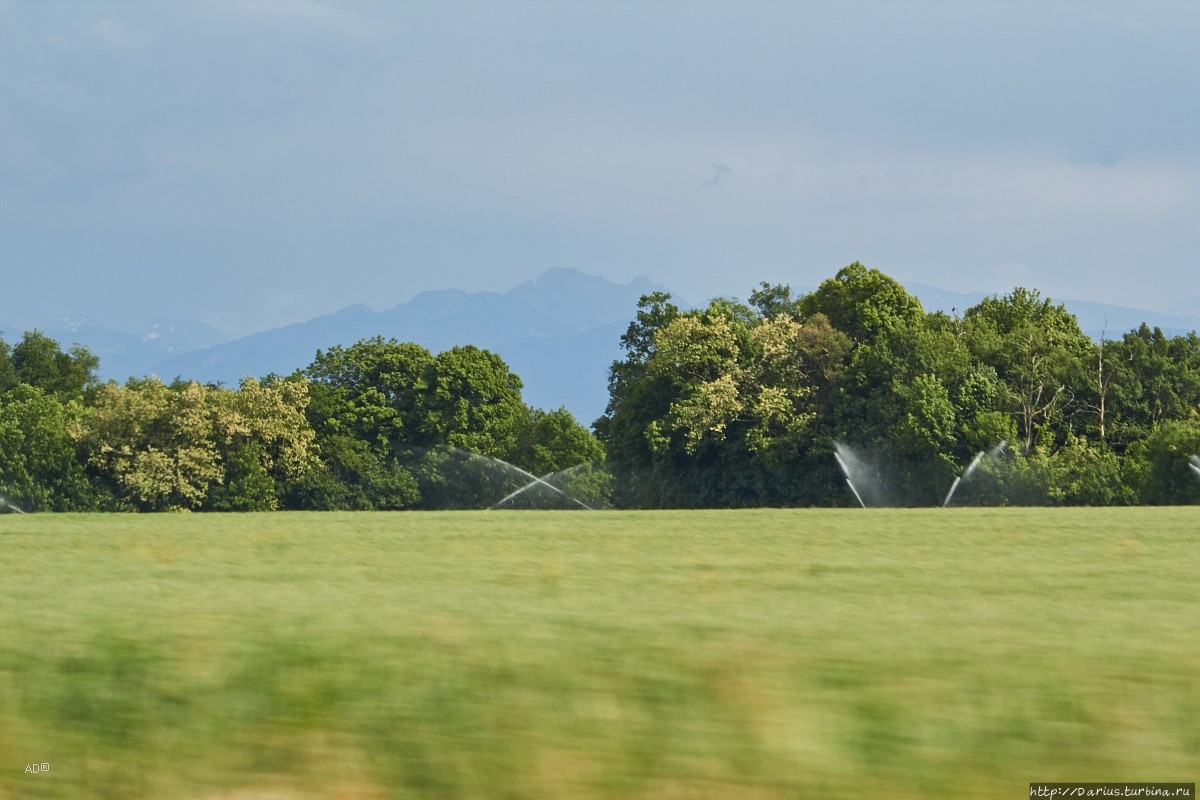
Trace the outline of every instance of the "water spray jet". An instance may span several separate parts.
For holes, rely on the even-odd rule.
[[[947,508],[956,490],[962,481],[969,477],[978,466],[986,453],[983,451],[979,451],[966,469],[960,476],[956,476],[944,500],[942,507]]]
[[[520,474],[530,481],[488,508],[495,509],[510,501],[524,492],[538,486],[544,486],[555,492],[563,498],[586,510],[594,510],[594,509],[546,480],[557,473],[551,473],[543,477],[539,477],[515,465],[501,459],[464,450],[453,448],[453,450],[474,460],[480,460]]]
[[[834,456],[845,477],[845,481],[862,508],[868,508],[862,498],[851,479],[849,468],[840,453],[841,445],[835,442],[835,447]]]
[[[999,444],[989,452],[981,451],[975,456],[963,473],[955,478],[948,492],[942,505],[943,508],[947,508],[959,485],[969,477],[978,467],[985,456],[993,458],[999,457],[1005,450],[1007,446],[1007,440],[1002,440]]]

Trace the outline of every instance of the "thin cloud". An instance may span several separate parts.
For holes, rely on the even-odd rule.
[[[712,177],[700,184],[697,188],[702,190],[716,187],[720,182],[734,174],[732,170],[726,165],[722,163],[713,163],[713,169],[714,173]]]

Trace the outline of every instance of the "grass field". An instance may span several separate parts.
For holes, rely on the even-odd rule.
[[[170,798],[206,800],[333,798],[1011,798],[1027,796],[1030,781],[1195,781],[1200,757],[1200,508],[1167,509],[985,509],[690,512],[518,512],[216,515],[9,515],[0,524],[0,798]]]

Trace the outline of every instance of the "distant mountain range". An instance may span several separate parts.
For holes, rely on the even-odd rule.
[[[457,290],[427,292],[387,310],[377,312],[359,304],[331,314],[167,359],[155,365],[153,372],[166,379],[178,375],[205,381],[221,381],[234,385],[243,377],[290,373],[311,363],[317,350],[348,344],[377,335],[420,344],[436,354],[457,345],[474,345],[498,353],[524,383],[523,397],[532,406],[550,409],[565,407],[586,425],[602,415],[607,399],[606,385],[608,366],[620,354],[619,339],[634,316],[641,295],[664,288],[642,277],[623,285],[562,268],[551,270],[503,294],[491,292],[468,293]]]
[[[532,406],[547,409],[567,408],[586,426],[602,414],[607,401],[607,372],[612,361],[620,356],[620,338],[634,317],[641,295],[667,289],[643,277],[623,285],[568,269],[553,269],[504,293],[449,290],[423,293],[388,310],[376,311],[359,304],[303,322],[232,339],[205,325],[177,320],[161,320],[142,335],[111,330],[85,317],[72,317],[41,330],[66,346],[82,343],[100,358],[101,378],[122,382],[130,377],[156,375],[169,382],[177,377],[236,386],[245,376],[286,375],[309,365],[318,351],[376,336],[417,343],[436,353],[457,345],[474,345],[498,353],[524,383],[523,398]],[[0,324],[5,340],[11,344],[20,338],[18,331]]]
[[[168,381],[179,377],[236,386],[244,377],[291,373],[310,364],[318,351],[376,336],[418,343],[435,353],[457,345],[471,344],[497,352],[523,381],[525,402],[543,409],[567,408],[586,426],[602,415],[607,399],[607,373],[611,362],[621,356],[620,338],[635,315],[639,297],[653,291],[670,291],[644,277],[624,284],[558,267],[504,293],[449,290],[423,293],[389,309],[377,312],[363,305],[350,306],[335,313],[232,340],[210,326],[182,320],[160,320],[141,335],[110,330],[84,317],[73,317],[43,328],[43,332],[67,346],[77,343],[88,347],[100,358],[101,378],[119,381],[154,374]],[[1144,322],[1173,336],[1200,329],[1200,299],[1192,298],[1177,305],[1178,316],[1081,301],[1061,301],[1079,319],[1082,329],[1094,338],[1117,338]],[[959,294],[913,283],[906,287],[927,309],[961,313],[987,296],[982,293]],[[12,344],[20,335],[0,322],[5,340]]]

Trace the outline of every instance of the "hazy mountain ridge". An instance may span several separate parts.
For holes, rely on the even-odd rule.
[[[181,354],[155,364],[151,371],[167,380],[177,376],[236,385],[243,377],[290,373],[310,364],[317,351],[375,336],[415,342],[436,353],[458,345],[473,345],[497,352],[524,383],[523,397],[532,406],[550,409],[566,406],[583,424],[590,424],[604,410],[608,367],[620,354],[620,336],[634,317],[641,295],[666,289],[643,277],[622,285],[567,269],[553,269],[505,293],[446,290],[418,294],[408,301],[378,313],[360,304],[303,322],[247,336],[195,352]]]
[[[161,318],[154,321],[148,329],[141,333],[132,333],[115,330],[87,316],[75,315],[51,323],[38,330],[67,348],[76,344],[83,345],[99,358],[102,378],[122,381],[130,377],[140,377],[149,374],[149,367],[173,355],[205,349],[227,341],[228,335],[203,323],[187,320]],[[0,322],[0,336],[11,345],[19,341],[24,331]]]
[[[116,332],[86,317],[71,317],[48,326],[44,332],[67,347],[79,342],[100,357],[101,378],[119,381],[154,374],[169,382],[177,377],[235,385],[245,377],[291,373],[310,364],[317,351],[375,336],[415,342],[436,353],[457,345],[474,345],[497,352],[523,380],[525,402],[544,409],[566,407],[586,425],[602,414],[607,400],[606,382],[610,362],[621,357],[620,338],[635,315],[639,297],[650,292],[669,290],[643,277],[624,284],[558,267],[503,293],[448,290],[425,292],[381,312],[358,304],[316,318],[230,340],[219,331],[201,323],[161,318],[142,334]],[[1144,322],[1173,336],[1200,329],[1200,316],[1162,314],[1096,303],[1055,299],[1076,315],[1083,330],[1093,338],[1115,339]],[[905,286],[929,310],[960,314],[989,295],[982,293],[956,293],[911,282]],[[1200,309],[1199,298],[1188,298],[1172,307],[1182,310]],[[6,342],[19,341],[19,333],[3,325]],[[682,298],[674,297],[679,306],[689,306]]]

